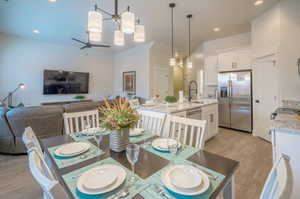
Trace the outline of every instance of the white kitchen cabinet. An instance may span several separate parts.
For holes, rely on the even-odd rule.
[[[252,57],[251,50],[247,49],[245,50],[240,50],[236,52],[236,58],[237,66],[238,70],[251,69],[252,59]]]
[[[212,104],[201,107],[200,107],[185,111],[173,113],[171,114],[173,115],[181,117],[185,117],[193,119],[205,120],[207,121],[205,137],[205,141],[215,136],[218,132],[218,104]]]
[[[220,53],[218,57],[218,66],[219,72],[228,71],[244,70],[251,69],[251,63],[252,57],[251,50],[249,49],[242,49],[233,51],[230,52]]]
[[[233,52],[225,52],[227,53],[223,53],[219,54],[218,59],[218,68],[220,72],[225,71],[231,71],[237,68],[236,59],[236,54]]]
[[[204,84],[209,86],[214,85],[218,85],[218,56],[207,56],[209,57],[205,57],[204,64]]]
[[[215,136],[218,132],[218,104],[213,104],[211,105],[205,106],[201,108],[202,112],[201,113],[201,119],[207,121],[206,129],[206,133],[205,140],[206,141],[211,138]]]
[[[290,159],[290,163],[293,175],[293,184],[294,184],[291,198],[289,199],[298,199],[300,195],[300,191],[299,187],[300,183],[300,154],[298,148],[299,148],[300,138],[300,131],[296,130],[280,129],[276,129],[272,130],[272,135],[273,157],[273,163],[274,163],[280,158],[281,154],[287,155]]]

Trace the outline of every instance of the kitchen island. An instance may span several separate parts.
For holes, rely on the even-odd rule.
[[[165,113],[181,117],[191,118],[192,119],[205,120],[207,121],[207,125],[205,137],[205,141],[215,136],[218,132],[218,101],[215,99],[201,99],[195,101],[183,103],[165,104],[167,103],[159,103],[155,105],[150,105],[152,106],[145,105],[139,108],[139,109],[143,110],[147,110]]]
[[[272,138],[273,160],[274,164],[281,156],[283,154],[289,157],[291,167],[293,175],[293,182],[294,186],[292,191],[292,195],[291,199],[299,198],[300,194],[300,189],[296,189],[300,184],[300,154],[298,149],[300,141],[300,120],[299,118],[300,102],[296,103],[297,102],[288,102],[285,106],[277,108],[275,112],[272,115],[271,130]]]

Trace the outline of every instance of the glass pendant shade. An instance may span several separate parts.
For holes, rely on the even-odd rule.
[[[170,66],[175,66],[176,64],[176,60],[173,56],[171,59],[170,57]]]
[[[192,60],[189,58],[187,61],[187,66],[188,68],[192,68],[193,66]]]
[[[102,38],[101,32],[89,32],[89,40],[92,41],[96,42],[100,42]]]
[[[134,13],[128,11],[124,12],[121,16],[121,28],[123,32],[127,34],[131,34],[134,33],[135,29],[135,17]]]
[[[145,40],[145,29],[143,25],[136,25],[135,28],[134,37],[134,41],[137,42],[144,42]]]
[[[88,31],[91,32],[102,32],[102,27],[103,17],[101,13],[94,11],[90,11],[88,14]]]
[[[120,30],[116,30],[114,33],[114,44],[118,46],[123,46],[125,44],[124,33]]]

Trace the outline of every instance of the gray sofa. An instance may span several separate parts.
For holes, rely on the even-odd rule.
[[[56,105],[51,106],[47,106],[25,107],[12,109],[10,110],[4,107],[0,107],[0,153],[19,154],[26,153],[25,147],[22,141],[22,137],[24,130],[27,126],[31,126],[36,134],[38,138],[42,138],[61,135],[64,133],[63,116],[63,112],[78,112],[92,110],[97,109],[101,102],[79,102],[60,106]]]

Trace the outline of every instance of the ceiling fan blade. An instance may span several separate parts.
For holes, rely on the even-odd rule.
[[[96,44],[93,44],[90,46],[95,47],[101,47],[110,48],[112,46],[106,45],[102,45],[98,44],[100,45]]]
[[[88,48],[88,46],[84,46],[79,49],[82,50],[86,48]]]
[[[75,38],[73,38],[71,39],[75,41],[86,45],[86,43]]]

